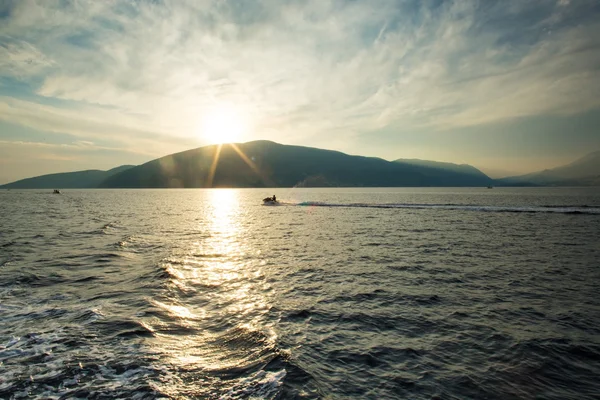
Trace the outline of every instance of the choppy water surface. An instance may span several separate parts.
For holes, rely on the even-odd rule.
[[[328,189],[276,190],[284,205],[267,207],[259,201],[273,190],[64,191],[61,196],[42,191],[0,191],[0,398],[90,398],[94,399],[213,398],[531,399],[593,399],[600,394],[600,194],[592,189],[481,189]]]

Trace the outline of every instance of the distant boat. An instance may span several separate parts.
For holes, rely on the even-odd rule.
[[[61,194],[60,190],[56,189],[54,189],[53,194]]]
[[[493,189],[493,186],[487,186],[487,189]]]

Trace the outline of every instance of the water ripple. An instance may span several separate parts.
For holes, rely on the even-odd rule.
[[[322,398],[433,399],[506,398],[595,399],[600,388],[600,320],[599,283],[600,197],[580,189],[515,191],[465,189],[456,191],[381,189],[374,193],[353,189],[293,190],[282,207],[261,207],[261,190],[167,191],[69,191],[69,196],[49,196],[23,191],[1,192],[0,273],[0,398],[101,399],[217,398],[318,399]]]

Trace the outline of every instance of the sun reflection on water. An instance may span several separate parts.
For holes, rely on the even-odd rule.
[[[170,365],[183,374],[193,373],[211,380],[231,370],[240,371],[266,364],[275,354],[276,333],[267,322],[268,304],[263,291],[266,287],[262,270],[263,266],[260,252],[252,249],[247,239],[248,229],[242,222],[244,218],[236,190],[215,189],[203,192],[204,200],[200,204],[197,234],[184,243],[179,243],[170,256],[162,262],[161,266],[166,273],[166,288],[163,295],[150,301],[157,311],[143,321],[154,333],[151,343],[154,351],[158,353],[162,364]],[[190,393],[189,382],[184,386],[181,376],[161,382],[157,387],[162,393],[179,394]],[[197,387],[197,394],[202,392],[202,387]]]

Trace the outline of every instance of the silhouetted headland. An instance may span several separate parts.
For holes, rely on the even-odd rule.
[[[384,187],[407,186],[487,186],[493,181],[483,173],[474,174],[452,169],[388,161],[378,158],[348,155],[341,152],[307,147],[284,145],[269,141],[253,141],[245,143],[207,146],[166,156],[116,174],[103,181],[99,186],[106,188],[155,188],[256,187]]]
[[[391,162],[380,158],[349,155],[341,152],[308,147],[284,145],[269,141],[260,140],[244,143],[206,146],[165,156],[138,166],[125,165],[106,171],[95,170],[50,174],[21,180],[1,186],[5,189],[96,188],[203,188],[220,187],[241,188],[264,187],[466,187],[518,186],[600,186],[600,151],[588,155],[568,165],[535,173],[493,180],[472,165],[413,159],[399,159]]]

